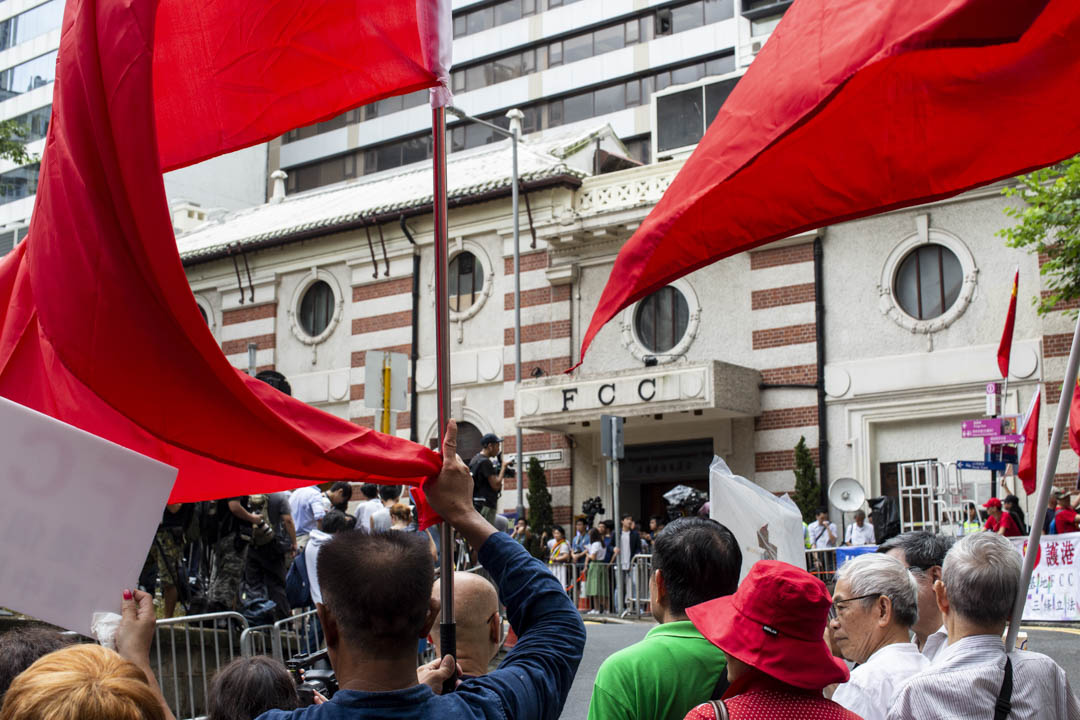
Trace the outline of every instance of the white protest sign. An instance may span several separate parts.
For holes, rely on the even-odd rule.
[[[1068,533],[1059,535],[1042,536],[1040,549],[1028,588],[1023,618],[1025,620],[1062,621],[1080,621],[1080,560],[1077,556],[1080,551],[1080,533]],[[1010,538],[1018,552],[1022,554],[1026,551],[1028,540],[1023,537]]]
[[[123,589],[135,587],[178,470],[0,397],[0,570],[0,605],[88,636],[93,612],[119,612]]]
[[[715,456],[710,468],[710,517],[724,525],[734,534],[740,545],[743,561],[740,578],[745,577],[754,562],[763,559],[779,560],[805,569],[805,550],[803,541],[801,512],[788,496],[777,497],[764,488],[740,476],[735,475],[721,458]]]

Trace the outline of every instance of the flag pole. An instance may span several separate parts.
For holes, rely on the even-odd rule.
[[[1056,418],[1052,433],[1041,485],[1038,489],[1037,510],[1047,507],[1056,471],[1061,447],[1069,414],[1073,388],[1076,384],[1078,366],[1080,366],[1080,316],[1078,316],[1072,342],[1062,390],[1059,400]],[[1014,647],[1021,623],[1029,586],[1043,529],[1043,523],[1033,517],[1027,546],[1028,550],[1024,555],[1022,570],[1012,615],[1005,644],[1006,652],[1010,652]]]
[[[433,212],[435,260],[435,297],[437,408],[440,443],[445,434],[450,417],[450,372],[448,282],[448,236],[446,170],[446,120],[444,107],[434,107],[432,111],[433,153]],[[440,583],[442,621],[440,626],[441,654],[456,656],[456,628],[454,610],[454,530],[445,520],[441,526],[441,542]],[[444,686],[444,692],[453,691],[456,678],[451,677]]]

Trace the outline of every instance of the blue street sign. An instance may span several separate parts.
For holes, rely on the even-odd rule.
[[[995,471],[1004,472],[1009,463],[1003,462],[981,461],[957,461],[957,468],[961,470],[972,470]]]

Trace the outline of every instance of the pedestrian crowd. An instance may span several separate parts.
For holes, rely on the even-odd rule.
[[[758,560],[741,581],[744,543],[715,520],[690,515],[643,533],[623,517],[617,558],[648,546],[652,557],[647,593],[656,624],[641,641],[605,659],[591,689],[589,720],[711,720],[723,718],[810,718],[816,720],[887,720],[967,718],[1080,720],[1080,707],[1064,670],[1047,656],[1019,649],[1006,653],[1003,638],[1019,588],[1022,556],[999,532],[970,533],[958,539],[918,531],[897,536],[840,566],[833,591],[804,569],[773,560]],[[365,488],[362,506],[346,514],[351,489],[295,492],[270,518],[269,504],[256,514],[250,502],[224,503],[232,516],[273,537],[291,516],[287,553],[300,552],[338,690],[302,708],[295,678],[270,658],[240,658],[216,672],[208,690],[209,720],[360,720],[364,718],[559,718],[582,657],[586,628],[553,564],[585,568],[586,586],[603,582],[589,575],[590,560],[605,550],[604,532],[583,522],[570,540],[559,530],[548,540],[547,562],[527,552],[528,526],[501,533],[475,506],[474,475],[456,454],[456,427],[452,422],[445,438],[443,471],[425,488],[432,507],[475,550],[485,574],[455,573],[456,654],[417,667],[416,641],[435,635],[443,612],[429,535],[411,530],[399,494]],[[164,720],[172,718],[150,666],[149,655],[156,620],[153,599],[147,591],[124,591],[115,652],[95,645],[76,645],[48,630],[13,631],[0,636],[0,719]],[[518,639],[494,668],[503,639],[504,615]],[[377,515],[385,511],[390,523],[380,532]],[[243,569],[250,570],[251,539]]]

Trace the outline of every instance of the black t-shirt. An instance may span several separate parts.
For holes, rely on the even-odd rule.
[[[471,459],[469,467],[474,480],[473,503],[480,503],[488,507],[496,508],[499,494],[490,484],[490,478],[498,474],[492,459],[480,452]]]
[[[192,504],[186,503],[181,505],[180,509],[175,513],[170,512],[167,507],[163,511],[163,516],[160,524],[160,528],[179,528],[183,529],[187,527],[190,522],[194,507]]]
[[[228,506],[229,502],[237,500],[245,510],[250,510],[249,503],[249,495],[226,498],[219,501],[217,510],[217,514],[219,518],[220,526],[219,536],[224,537],[240,530],[243,525],[247,529],[251,527],[251,524],[234,515]]]

